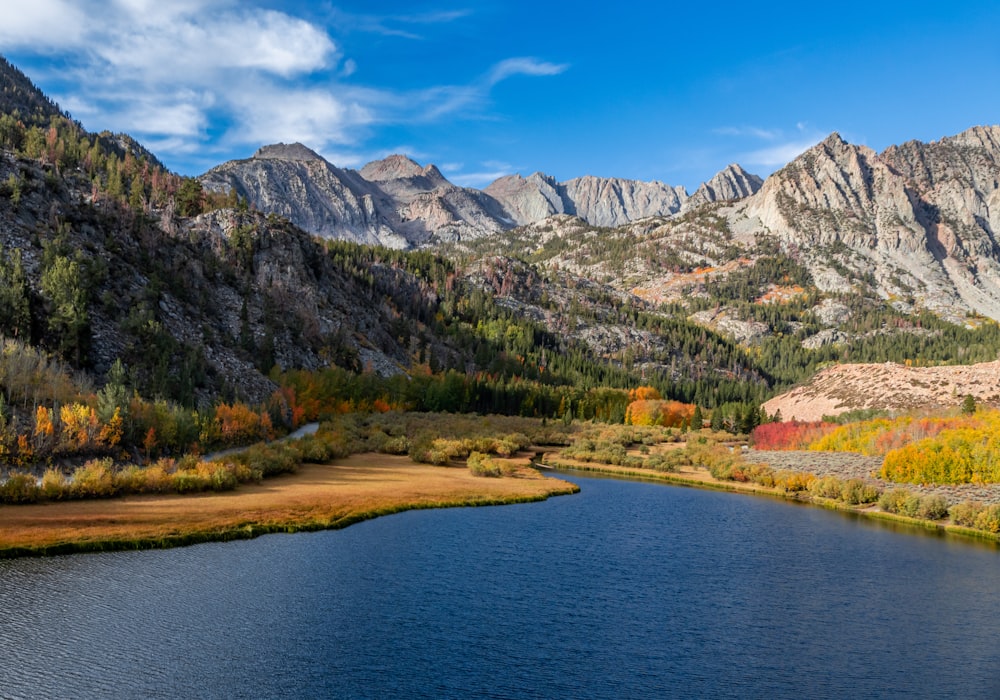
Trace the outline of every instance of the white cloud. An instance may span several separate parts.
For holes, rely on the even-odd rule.
[[[171,7],[170,11],[164,11],[148,14],[130,11],[117,18],[117,30],[94,45],[93,50],[99,57],[120,71],[137,71],[147,78],[171,81],[211,81],[222,70],[249,69],[286,77],[311,72],[325,67],[335,51],[335,45],[326,33],[305,21],[272,11],[229,11],[211,14],[192,14],[191,9]],[[143,4],[143,0],[136,0],[129,5]]]
[[[766,128],[755,126],[726,126],[713,129],[713,133],[723,136],[739,138],[750,141],[744,147],[748,149],[735,160],[744,165],[773,169],[783,166],[823,139],[825,135],[801,121],[794,124],[794,129]],[[756,148],[752,147],[752,142],[767,142],[767,146]]]
[[[449,180],[460,187],[472,187],[481,188],[502,177],[513,174],[511,170],[499,170],[495,171],[449,175]]]
[[[0,21],[0,53],[21,52],[59,56],[60,73],[51,70],[46,77],[67,86],[65,94],[51,94],[89,128],[125,131],[158,148],[163,156],[218,153],[221,149],[297,140],[320,152],[336,151],[347,162],[379,125],[435,122],[447,118],[487,118],[491,87],[512,76],[552,76],[568,67],[522,56],[498,62],[470,84],[443,84],[405,91],[349,84],[358,67],[354,58],[344,57],[324,26],[240,0],[33,0]],[[351,16],[334,11],[333,16],[373,31],[403,29],[454,22],[471,13],[466,10],[378,18]]]
[[[81,45],[85,37],[88,20],[84,7],[79,3],[62,0],[36,0],[32,2],[18,3],[17,9],[5,8],[3,20],[0,24],[0,47],[4,50],[21,47],[31,47],[41,50]]]
[[[353,129],[370,124],[373,118],[368,108],[350,100],[345,100],[323,89],[289,89],[283,86],[270,86],[269,88],[238,92],[229,96],[236,124],[228,137],[243,143],[299,142],[320,148],[332,143],[346,143],[351,140],[350,133]]]

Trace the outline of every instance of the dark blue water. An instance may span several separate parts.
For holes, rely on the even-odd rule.
[[[749,698],[939,697],[997,698],[1000,690],[1000,552],[957,540],[897,532],[830,512],[766,499],[640,483],[572,477],[583,493],[538,504],[404,513],[335,531],[159,551],[0,562],[0,698],[310,698],[314,697],[567,698],[728,697]]]

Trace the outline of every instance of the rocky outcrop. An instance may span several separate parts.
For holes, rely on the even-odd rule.
[[[357,175],[378,188],[392,203],[393,229],[413,245],[439,241],[456,241],[498,233],[512,226],[512,222],[506,220],[501,206],[487,194],[474,189],[458,187],[447,180],[434,165],[422,166],[403,155],[392,155],[385,159],[366,164]]]

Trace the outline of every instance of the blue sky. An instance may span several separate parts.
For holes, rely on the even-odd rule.
[[[975,125],[1000,123],[1000,3],[966,1],[889,3],[849,0],[833,3],[665,2],[386,1],[276,2],[265,0],[34,0],[6,10],[0,24],[0,51],[90,130],[124,131],[142,140],[173,170],[193,176],[220,162],[248,156],[265,143],[301,141],[342,167],[355,167],[397,151],[439,166],[454,183],[480,187],[503,174],[542,171],[563,180],[587,174],[661,181],[693,189],[732,161],[765,176],[832,131],[877,150],[912,139],[933,141]]]

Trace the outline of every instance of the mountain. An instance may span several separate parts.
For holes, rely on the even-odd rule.
[[[595,226],[614,227],[644,218],[677,214],[689,199],[683,187],[672,187],[662,183],[587,176],[561,182],[541,173],[501,177],[483,190],[459,187],[448,181],[434,165],[423,166],[401,154],[367,164],[359,171],[337,168],[301,144],[264,146],[250,159],[231,161],[211,169],[199,179],[208,191],[224,193],[231,190],[262,212],[280,214],[315,235],[399,248],[470,240],[490,236],[558,214],[571,214]],[[730,166],[700,188],[695,195],[697,204],[749,195],[759,187],[760,179],[737,166]]]
[[[224,192],[232,190],[260,211],[277,214],[317,235],[363,243],[405,247],[408,242],[392,228],[392,204],[385,193],[355,172],[338,168],[301,144],[276,144],[260,148],[250,159],[227,162],[208,171],[200,180],[206,190]]]
[[[706,203],[742,199],[754,194],[761,188],[763,181],[759,176],[749,173],[738,164],[731,164],[704,183],[689,197],[683,201],[683,210],[689,210]]]
[[[775,236],[785,250],[793,251],[811,271],[820,289],[837,292],[851,288],[855,278],[862,278],[881,297],[908,307],[926,308],[955,319],[974,313],[1000,320],[1000,253],[995,236],[1000,229],[1000,127],[975,127],[958,135],[930,143],[911,142],[888,148],[881,155],[866,147],[847,144],[836,132],[768,178],[758,192],[725,213],[729,226],[744,237],[763,234]]]

